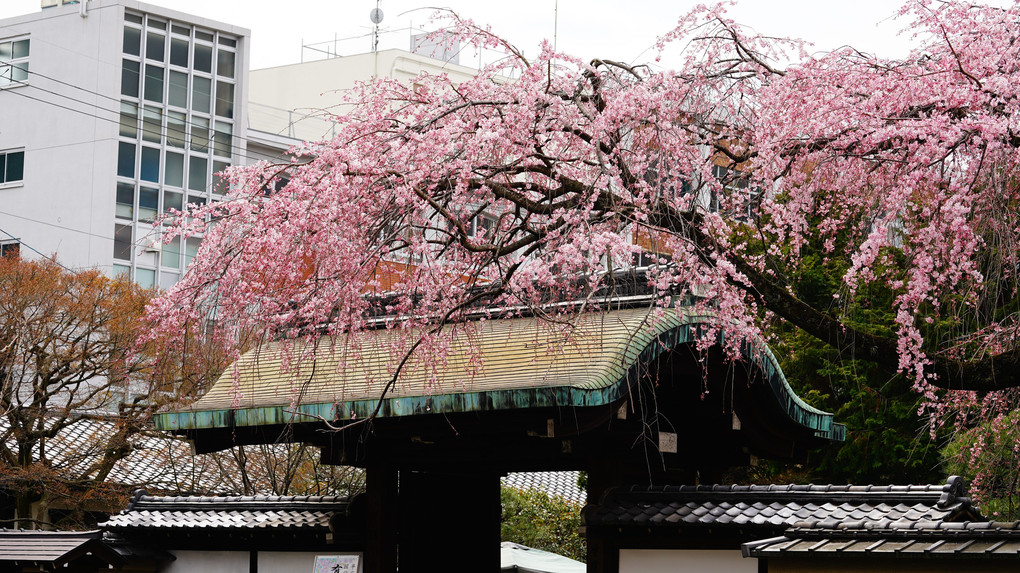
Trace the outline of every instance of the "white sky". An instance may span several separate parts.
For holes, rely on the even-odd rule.
[[[397,47],[407,49],[409,42],[408,26],[425,26],[431,12],[426,6],[445,6],[479,23],[487,23],[528,54],[534,54],[541,39],[556,36],[559,49],[587,59],[598,57],[635,62],[650,59],[651,51],[641,56],[657,37],[671,29],[679,16],[699,2],[692,0],[520,0],[489,3],[465,0],[380,0],[385,16],[382,28],[396,31],[381,35],[380,48]],[[341,56],[371,50],[369,11],[376,6],[376,0],[217,0],[156,0],[152,3],[252,29],[252,69],[256,69],[302,61],[301,45],[329,41],[331,51],[333,38],[365,37],[336,43]],[[900,3],[896,0],[856,0],[848,3],[828,0],[740,0],[729,12],[736,20],[764,34],[803,38],[814,43],[818,50],[827,50],[847,44],[884,56],[901,56],[909,49],[908,39],[898,33],[905,23],[891,18]],[[0,18],[39,11],[40,0],[0,0]],[[304,59],[319,59],[317,53],[304,49]],[[1012,4],[1011,0],[987,0],[996,5]],[[558,30],[554,23],[558,4]]]

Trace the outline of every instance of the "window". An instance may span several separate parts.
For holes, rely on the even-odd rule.
[[[128,219],[133,219],[135,196],[135,188],[133,183],[118,182],[116,190],[116,205],[115,216],[119,218]]]
[[[480,215],[473,218],[467,227],[468,235],[472,237],[492,239],[493,231],[496,225],[496,219],[486,215]]]
[[[113,255],[115,259],[126,260],[131,260],[132,244],[132,225],[115,224]]]
[[[16,241],[10,241],[8,242],[0,243],[0,257],[15,257],[15,258],[20,256],[20,242]]]
[[[141,56],[141,32],[139,29],[131,27],[125,27],[123,35],[123,49],[124,53],[136,56]]]
[[[140,68],[140,62],[124,59],[122,69],[122,84],[121,93],[126,96],[136,98],[139,94]]]
[[[710,210],[715,211],[723,209],[736,220],[743,221],[749,221],[757,218],[761,200],[761,189],[751,186],[749,177],[739,171],[720,166],[713,166],[713,175],[723,186],[722,192],[727,199],[726,203],[713,191],[711,199]]]
[[[200,44],[194,44],[194,51],[193,66],[195,70],[207,73],[212,73],[212,56],[213,52],[212,47]]]
[[[216,83],[216,97],[215,114],[227,118],[233,118],[234,92],[234,84],[218,81]]]
[[[0,41],[0,88],[27,84],[29,66],[29,46],[30,42],[28,38],[21,39]]]
[[[149,64],[145,64],[144,99],[159,103],[163,103],[164,79],[164,70],[162,67]]]
[[[207,183],[207,178],[208,162],[206,158],[195,156],[189,156],[188,190],[203,192],[206,191]]]
[[[118,159],[118,168],[117,175],[123,177],[130,178],[134,178],[135,174],[135,145],[124,142],[119,142]]]
[[[234,52],[221,49],[217,50],[217,75],[229,78],[234,78],[234,68],[235,56]]]
[[[23,181],[24,169],[24,150],[0,151],[0,187],[9,186],[13,186]]]

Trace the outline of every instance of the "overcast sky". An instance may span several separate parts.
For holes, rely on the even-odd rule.
[[[655,38],[671,29],[680,15],[699,2],[695,0],[514,0],[510,2],[487,3],[465,0],[380,0],[384,17],[380,48],[397,47],[407,49],[409,42],[408,28],[425,26],[432,11],[427,6],[447,7],[480,23],[487,23],[528,54],[533,54],[542,38],[552,39],[555,33],[559,49],[587,59],[600,57],[635,62],[648,58]],[[369,12],[376,7],[376,0],[259,0],[244,2],[237,0],[155,0],[155,4],[248,28],[252,31],[252,68],[257,69],[319,58],[313,50],[302,50],[302,45],[328,41],[331,52],[333,39],[355,38],[335,43],[340,55],[365,52],[371,49]],[[828,50],[847,44],[884,56],[902,56],[909,48],[909,39],[897,34],[905,23],[892,17],[899,4],[896,0],[857,0],[850,2],[815,0],[742,0],[729,11],[734,18],[764,34],[803,38],[813,42],[818,50]],[[0,18],[39,11],[40,0],[0,0]],[[1010,0],[990,0],[997,5],[1012,4]]]

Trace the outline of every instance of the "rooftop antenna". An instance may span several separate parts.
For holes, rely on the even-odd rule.
[[[381,0],[376,0],[376,8],[372,9],[370,13],[370,19],[374,25],[373,40],[372,53],[377,52],[378,48],[379,34],[379,25],[382,21],[384,16],[383,12],[379,7]]]
[[[558,0],[554,4],[554,52],[557,51],[558,29]]]

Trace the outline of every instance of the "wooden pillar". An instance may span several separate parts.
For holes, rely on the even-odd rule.
[[[398,473],[396,469],[382,468],[366,468],[366,497],[365,514],[366,534],[363,572],[368,573],[397,573],[398,540],[397,526],[399,513],[398,498]]]
[[[499,475],[495,472],[449,471],[401,471],[400,476],[400,520],[399,565],[401,573],[412,573],[436,571],[473,573],[500,570],[500,525],[501,511]]]

